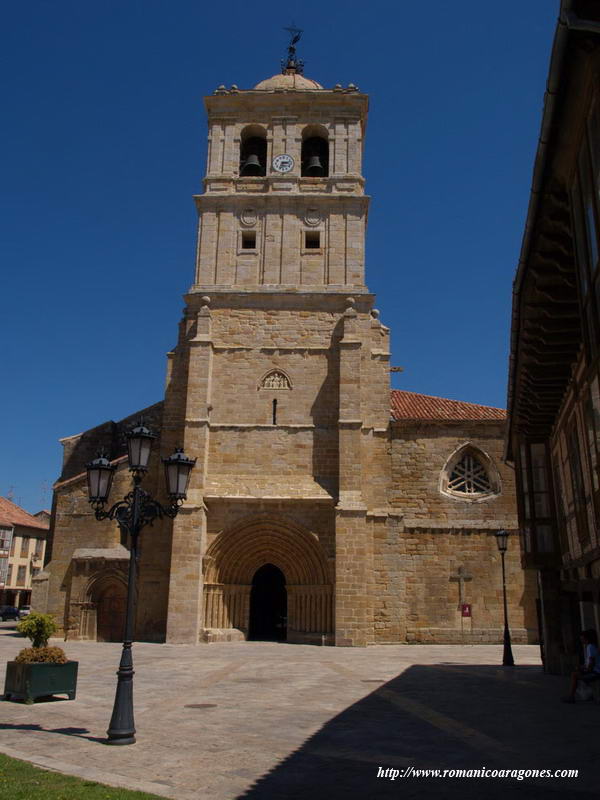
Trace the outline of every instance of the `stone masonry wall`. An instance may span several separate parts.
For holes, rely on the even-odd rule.
[[[86,475],[81,474],[58,484],[55,490],[55,509],[53,545],[51,559],[46,565],[32,597],[32,606],[37,610],[43,610],[54,615],[61,630],[70,638],[87,638],[82,615],[92,600],[94,584],[114,576],[126,581],[127,565],[122,560],[129,558],[126,551],[117,563],[115,553],[119,550],[123,551],[120,532],[116,523],[109,520],[98,522],[88,501]],[[168,567],[171,539],[169,521],[157,522],[142,531],[140,539],[140,575],[138,585],[138,603],[136,627],[136,638],[147,641],[163,641],[166,622],[168,582]],[[157,441],[143,487],[165,503],[163,473],[159,458],[160,445]],[[125,460],[121,460],[115,473],[109,503],[116,502],[131,490],[131,477]],[[80,562],[74,562],[73,555],[81,549],[90,553]],[[72,447],[68,455],[72,460]]]
[[[375,535],[375,637],[379,642],[470,642],[502,640],[503,618],[501,565],[494,532],[503,527],[515,535],[517,530],[514,472],[501,462],[503,443],[503,422],[462,422],[412,423],[408,421],[393,424],[391,448],[392,479],[389,503],[393,510],[386,526],[380,526]],[[446,496],[440,492],[440,476],[450,455],[467,442],[487,454],[500,475],[501,492],[496,496],[477,503]],[[520,567],[518,536],[512,535],[506,557],[508,612],[514,641],[536,641],[535,584]],[[471,605],[472,616],[466,619],[461,616],[459,599]],[[459,568],[467,580],[459,581]]]

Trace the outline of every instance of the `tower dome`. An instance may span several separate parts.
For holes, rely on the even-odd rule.
[[[268,91],[283,90],[299,91],[314,90],[321,90],[324,88],[319,83],[300,74],[295,71],[288,70],[284,73],[276,74],[269,78],[261,81],[253,88],[256,90]]]

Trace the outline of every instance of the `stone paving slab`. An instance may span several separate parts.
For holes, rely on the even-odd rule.
[[[592,702],[567,707],[558,701],[566,686],[566,679],[542,674],[537,646],[514,646],[517,668],[501,668],[502,646],[490,645],[377,646],[364,649],[321,647],[267,643],[219,643],[197,646],[138,643],[134,645],[137,744],[112,748],[104,743],[111,713],[120,651],[120,644],[56,641],[80,666],[76,701],[39,702],[32,706],[7,701],[0,704],[0,750],[9,755],[84,778],[182,800],[216,800],[284,798],[358,798],[467,797],[506,798],[598,797],[600,773],[597,755],[600,707]],[[377,778],[378,768],[580,769],[578,779],[491,779]],[[9,623],[0,624],[0,660],[9,661],[25,643]]]

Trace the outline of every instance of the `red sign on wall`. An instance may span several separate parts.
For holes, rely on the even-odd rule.
[[[461,616],[465,618],[469,618],[473,615],[472,614],[471,604],[465,603],[464,602],[461,606]]]

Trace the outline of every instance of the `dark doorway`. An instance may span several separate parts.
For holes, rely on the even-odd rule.
[[[287,593],[285,585],[285,577],[281,570],[271,564],[266,564],[258,569],[253,578],[250,600],[249,639],[253,640],[274,641],[285,641],[287,636]]]
[[[126,587],[119,581],[114,581],[104,586],[97,600],[97,641],[114,642],[123,642],[124,626],[126,608]]]

